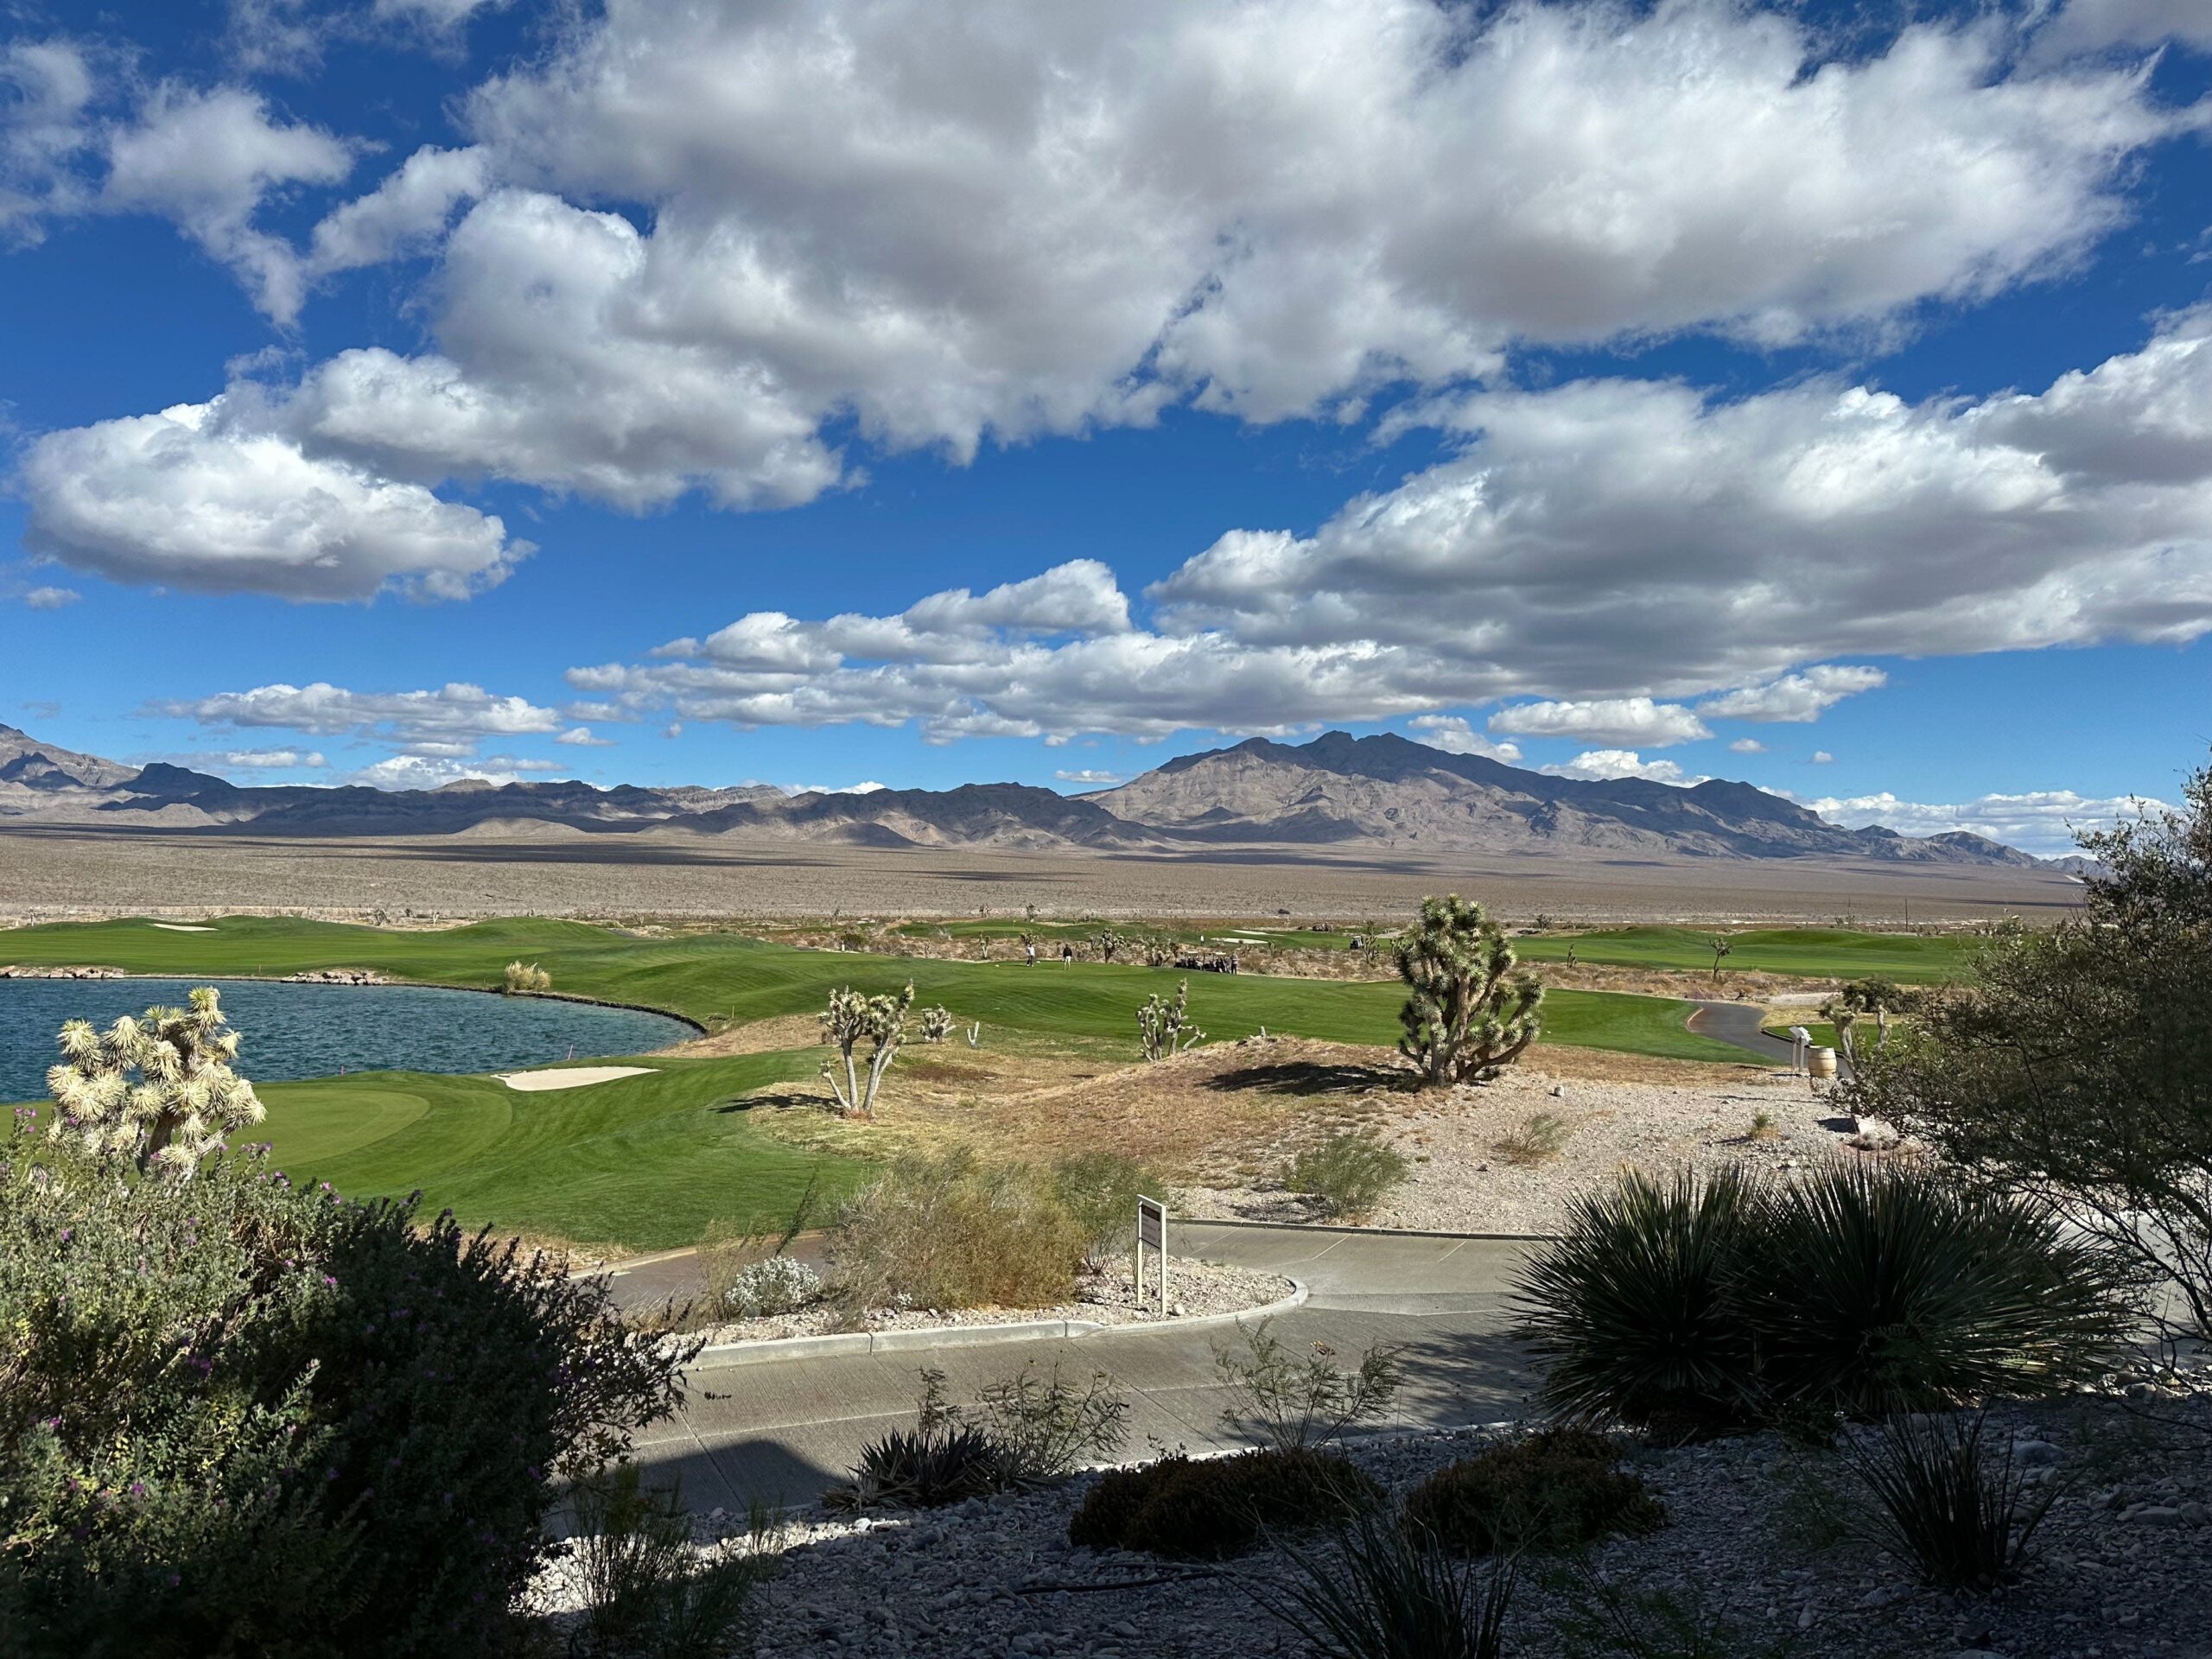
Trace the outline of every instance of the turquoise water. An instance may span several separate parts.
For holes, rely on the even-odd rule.
[[[241,1034],[238,1069],[254,1081],[287,1081],[366,1070],[398,1069],[456,1074],[510,1070],[568,1058],[641,1054],[694,1035],[691,1027],[665,1015],[580,1003],[408,986],[362,987],[248,981],[126,979],[100,981],[0,980],[0,1101],[35,1100],[46,1096],[45,1071],[56,1059],[55,1034],[67,1020],[83,1017],[103,1027],[122,1014],[138,1014],[152,1005],[181,1005],[194,985],[219,986],[226,1014]]]

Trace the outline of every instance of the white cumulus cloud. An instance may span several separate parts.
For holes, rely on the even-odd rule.
[[[1446,753],[1478,755],[1508,764],[1519,764],[1523,755],[1518,746],[1509,741],[1497,741],[1474,730],[1468,720],[1461,716],[1427,715],[1414,717],[1407,723],[1420,741]]]
[[[1664,747],[1710,737],[1709,729],[1688,708],[1656,702],[1649,696],[1580,701],[1544,701],[1512,706],[1490,717],[1487,723],[1490,731],[1531,737],[1564,737],[1584,741]]]
[[[1697,713],[1707,716],[1756,721],[1808,723],[1844,698],[1882,687],[1888,681],[1885,671],[1868,666],[1822,664],[1758,685],[1739,688],[1699,703]]]
[[[1633,778],[1674,785],[1688,785],[1706,781],[1705,776],[1688,773],[1677,763],[1666,760],[1645,760],[1635,751],[1615,749],[1584,751],[1567,762],[1542,766],[1538,769],[1549,775],[1588,780]]]
[[[2155,798],[2088,797],[2069,789],[2012,794],[1993,793],[1958,804],[1916,803],[1886,792],[1848,798],[1826,798],[1802,802],[1826,819],[1853,830],[1877,823],[1916,837],[1960,830],[1977,834],[2045,857],[2075,851],[2075,831],[2103,829],[2145,810],[2153,812],[2174,810]]]

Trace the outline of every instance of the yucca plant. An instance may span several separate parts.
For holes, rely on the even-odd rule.
[[[1761,1389],[1775,1402],[1868,1420],[1894,1410],[1920,1410],[2063,1391],[2101,1373],[2126,1336],[2131,1319],[2121,1270],[2110,1252],[2028,1198],[1968,1192],[1949,1173],[1929,1166],[1847,1165],[1826,1169],[1769,1193],[1758,1211],[1755,1241],[1735,1264],[1732,1294],[1755,1332]]]
[[[128,1158],[142,1170],[188,1178],[232,1132],[263,1122],[266,1113],[251,1083],[232,1070],[240,1039],[221,1011],[218,988],[202,986],[189,992],[188,1007],[149,1007],[141,1020],[123,1016],[103,1033],[81,1019],[65,1022],[58,1039],[64,1062],[49,1069],[47,1081],[57,1109],[48,1129],[50,1139],[73,1139],[97,1154]]]
[[[1871,1446],[1847,1440],[1845,1456],[1870,1491],[1877,1509],[1872,1540],[1912,1569],[1931,1587],[1987,1592],[2017,1576],[2032,1536],[2058,1493],[2056,1483],[2032,1495],[2015,1468],[2009,1440],[2001,1453],[1993,1452],[1985,1433],[1986,1417],[1979,1413],[1969,1417],[1900,1415],[1888,1421]]]
[[[1297,1632],[1313,1651],[1332,1659],[1497,1659],[1503,1650],[1503,1626],[1516,1582],[1516,1563],[1508,1556],[1483,1567],[1449,1554],[1427,1528],[1373,1509],[1362,1509],[1326,1551],[1284,1547],[1291,1575],[1281,1584],[1253,1591],[1268,1614]]]
[[[1740,1250],[1760,1207],[1762,1187],[1753,1176],[1726,1169],[1704,1179],[1686,1170],[1664,1183],[1630,1171],[1610,1188],[1580,1193],[1572,1201],[1564,1235],[1539,1251],[1524,1269],[1513,1295],[1522,1315],[1516,1331],[1548,1363],[1543,1389],[1547,1403],[1563,1418],[1587,1421],[1615,1420],[1668,1433],[1710,1431],[1745,1421],[1751,1411],[1754,1347],[1751,1329],[1729,1291]]]

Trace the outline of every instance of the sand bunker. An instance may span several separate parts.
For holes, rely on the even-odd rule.
[[[153,927],[167,931],[191,932],[208,932],[218,931],[212,925],[156,923],[150,924]]]
[[[540,1091],[577,1088],[651,1072],[656,1068],[629,1066],[602,1066],[563,1068],[495,1075],[511,1089],[522,1091]]]

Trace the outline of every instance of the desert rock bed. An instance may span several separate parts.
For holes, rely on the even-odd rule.
[[[1700,1084],[1558,1076],[1517,1068],[1486,1085],[1458,1088],[1446,1095],[1393,1096],[1380,1128],[1410,1162],[1408,1179],[1364,1221],[1372,1225],[1440,1231],[1544,1234],[1561,1226],[1572,1196],[1603,1185],[1625,1165],[1662,1174],[1686,1163],[1704,1170],[1738,1162],[1782,1171],[1845,1154],[1849,1128],[1825,1092],[1787,1072],[1728,1071],[1726,1081]],[[1205,1180],[1179,1191],[1178,1202],[1188,1217],[1303,1222],[1329,1219],[1316,1201],[1286,1192],[1270,1177],[1251,1184]],[[1559,1119],[1557,1151],[1522,1161],[1499,1145],[1543,1114]],[[1754,1135],[1754,1119],[1764,1113],[1771,1125]],[[1264,1170],[1280,1166],[1278,1157],[1254,1160]]]
[[[1079,1274],[1076,1300],[1054,1306],[1027,1309],[983,1308],[944,1312],[919,1309],[873,1310],[861,1329],[884,1331],[1069,1320],[1112,1326],[1163,1323],[1153,1295],[1141,1306],[1135,1295],[1133,1271],[1129,1257],[1122,1257],[1101,1272]],[[1293,1282],[1279,1274],[1177,1257],[1171,1259],[1167,1321],[1240,1313],[1267,1306],[1293,1294]],[[825,1335],[856,1328],[842,1321],[836,1308],[813,1306],[791,1314],[737,1320],[717,1325],[704,1333],[712,1344]]]
[[[2120,1659],[2121,1655],[2199,1659],[2212,1652],[2212,1418],[2199,1402],[2191,1430],[2153,1446],[2141,1421],[2107,1402],[2012,1409],[1990,1420],[2036,1480],[2061,1485],[2022,1580],[1985,1598],[1923,1589],[1893,1560],[1847,1530],[1851,1481],[1834,1454],[1798,1451],[1774,1433],[1631,1456],[1667,1507],[1669,1524],[1653,1536],[1602,1544],[1587,1560],[1601,1580],[1643,1596],[1662,1591],[1705,1623],[1715,1653],[1825,1659]],[[832,1519],[810,1514],[791,1523],[753,1653],[760,1659],[908,1656],[915,1659],[1233,1659],[1312,1651],[1258,1609],[1249,1586],[1280,1580],[1284,1560],[1267,1551],[1217,1567],[1070,1546],[1065,1529],[1089,1479],[1055,1490],[927,1511]],[[1506,1651],[1542,1659],[1563,1653],[1550,1618],[1579,1595],[1563,1563],[1533,1560],[1521,1576]],[[1479,1449],[1491,1430],[1356,1442],[1354,1458],[1399,1496],[1435,1469]],[[558,1571],[547,1580],[549,1600],[560,1604]],[[716,1516],[703,1524],[739,1529],[736,1519]]]

